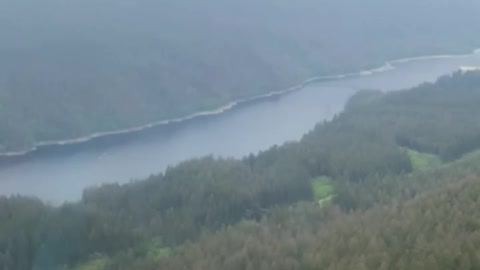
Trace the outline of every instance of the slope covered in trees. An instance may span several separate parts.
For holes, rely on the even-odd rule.
[[[161,262],[157,269],[197,269],[201,270],[232,269],[257,269],[261,270],[278,269],[387,269],[391,270],[410,269],[477,269],[480,265],[480,240],[479,236],[480,226],[480,178],[478,165],[479,157],[478,153],[468,164],[458,165],[442,170],[436,174],[429,174],[413,177],[418,181],[425,177],[432,180],[439,174],[442,180],[430,183],[429,191],[408,201],[399,200],[376,206],[365,212],[345,212],[335,207],[321,208],[313,204],[298,205],[290,209],[283,208],[273,211],[270,216],[259,222],[245,221],[214,234],[206,236],[196,243],[183,246],[176,251],[173,256]],[[413,187],[419,183],[400,177],[396,181],[408,180]],[[435,188],[446,180],[443,188]],[[382,185],[373,185],[370,189],[377,189]],[[402,189],[397,189],[395,193],[400,193]]]
[[[57,208],[46,205],[34,199],[18,197],[0,198],[0,268],[13,270],[34,269],[71,269],[75,270],[138,269],[351,269],[353,265],[367,269],[424,269],[430,267],[444,269],[474,269],[478,262],[478,235],[480,220],[478,202],[480,170],[480,153],[473,151],[479,148],[480,124],[480,72],[455,74],[410,90],[390,93],[364,92],[352,97],[345,111],[329,122],[320,124],[299,142],[291,143],[239,160],[207,157],[182,163],[146,180],[125,185],[110,185],[86,190],[80,202],[67,204]],[[333,192],[332,200],[318,203],[319,181]],[[421,158],[435,160],[430,166],[417,166]]]
[[[314,0],[207,0],[203,1],[185,0],[140,0],[132,1],[100,0],[67,1],[57,0],[0,0],[0,31],[2,37],[0,55],[0,152],[24,149],[39,141],[73,138],[99,131],[107,131],[141,125],[146,123],[185,115],[195,111],[214,108],[231,100],[290,87],[312,76],[350,72],[379,65],[393,58],[443,53],[466,52],[479,45],[480,40],[476,33],[480,20],[477,15],[480,5],[477,1],[461,0],[394,1]]]

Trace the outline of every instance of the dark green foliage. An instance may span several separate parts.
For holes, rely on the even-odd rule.
[[[411,200],[390,200],[365,212],[356,212],[346,213],[334,207],[327,209],[314,205],[298,205],[291,209],[278,209],[261,222],[244,222],[211,235],[206,236],[196,243],[180,247],[171,258],[160,263],[159,269],[206,269],[210,270],[223,269],[289,269],[309,270],[322,269],[399,269],[477,269],[480,265],[480,256],[478,252],[480,245],[480,171],[476,164],[479,160],[478,154],[472,163],[465,162],[460,168],[453,166],[438,173],[444,177],[449,177],[443,188],[434,188],[442,182],[430,182],[428,186],[430,191]],[[470,174],[456,175],[459,169],[465,169],[477,172]],[[370,190],[376,190],[377,186],[370,186]],[[438,175],[428,175],[430,179]],[[399,188],[395,192],[402,193]]]
[[[236,160],[218,160],[211,158],[205,158],[187,162],[169,170],[163,175],[155,176],[143,182],[124,186],[107,186],[103,188],[85,191],[83,203],[109,212],[115,212],[118,216],[118,221],[132,219],[136,221],[135,226],[154,235],[160,234],[167,244],[177,244],[190,239],[194,239],[204,229],[219,229],[225,224],[231,224],[243,218],[249,218],[254,219],[260,217],[264,210],[273,205],[293,203],[299,200],[307,200],[313,198],[307,173],[286,163],[282,166],[255,171],[244,163]]]
[[[459,72],[450,77],[441,78],[436,84],[426,84],[415,90],[385,96],[383,104],[384,111],[393,113],[400,108],[406,113],[397,116],[396,124],[392,125],[398,144],[424,152],[428,152],[440,155],[445,160],[452,160],[480,146],[480,125],[478,121],[480,113],[477,109],[480,97],[478,73],[468,73],[464,74]],[[423,121],[409,121],[413,117],[418,118]]]
[[[38,249],[44,240],[46,231],[45,225],[51,213],[51,209],[39,201],[34,199],[14,197],[8,199],[0,197],[0,269],[32,269],[39,253]]]

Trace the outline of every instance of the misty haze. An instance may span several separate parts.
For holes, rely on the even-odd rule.
[[[469,0],[203,0],[0,0],[0,270],[254,270],[377,269],[381,270],[480,269],[480,23],[480,2]]]

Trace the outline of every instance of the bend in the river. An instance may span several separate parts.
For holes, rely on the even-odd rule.
[[[259,100],[271,98],[302,89],[310,84],[328,80],[338,80],[361,76],[367,76],[395,69],[395,65],[416,61],[434,59],[445,59],[470,56],[470,54],[452,54],[450,55],[435,55],[415,57],[405,58],[389,61],[380,67],[367,70],[363,70],[355,73],[349,73],[326,76],[319,76],[308,79],[301,83],[288,89],[275,91],[246,98],[230,102],[220,107],[211,110],[201,111],[182,117],[158,121],[134,127],[110,131],[92,133],[88,135],[76,138],[70,139],[51,141],[43,141],[35,143],[30,149],[0,153],[0,158],[7,159],[10,157],[14,158],[28,155],[42,148],[56,147],[61,146],[86,143],[103,137],[123,135],[130,133],[141,132],[145,130],[165,125],[170,125],[187,121],[195,120],[197,118],[221,114],[245,103],[254,102]],[[475,49],[472,54],[480,54],[480,49]],[[460,69],[469,69],[469,67],[463,67]]]
[[[317,122],[330,119],[342,110],[349,97],[360,89],[379,89],[387,91],[408,88],[424,82],[433,81],[440,76],[451,73],[462,67],[474,68],[480,66],[480,55],[478,50],[475,54],[434,56],[392,61],[380,68],[353,74],[314,78],[305,82],[302,91],[296,91],[299,87],[289,89],[289,94],[284,96],[282,91],[230,104],[219,110],[176,120],[167,124],[162,123],[149,125],[140,132],[125,132],[111,136],[102,136],[79,143],[50,145],[25,156],[9,157],[0,168],[0,194],[18,194],[35,196],[53,203],[80,199],[83,188],[110,182],[124,183],[134,179],[140,179],[161,172],[167,167],[188,159],[211,154],[218,156],[240,157],[266,149],[274,145],[298,139],[312,128]]]

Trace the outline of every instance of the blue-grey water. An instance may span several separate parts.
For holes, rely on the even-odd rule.
[[[243,105],[219,115],[197,119],[183,123],[157,128],[136,134],[104,139],[84,145],[61,147],[29,156],[0,166],[0,194],[17,194],[35,196],[53,204],[80,199],[84,188],[101,184],[115,182],[124,183],[164,171],[168,167],[188,159],[208,155],[227,157],[240,157],[266,149],[274,145],[300,139],[302,135],[312,129],[317,122],[330,119],[342,110],[349,97],[357,91],[363,89],[377,89],[385,91],[399,90],[415,86],[424,82],[432,82],[440,76],[452,73],[462,66],[480,66],[480,54],[474,54],[448,58],[426,59],[396,64],[394,69],[368,75],[311,84],[302,90],[279,97]]]

